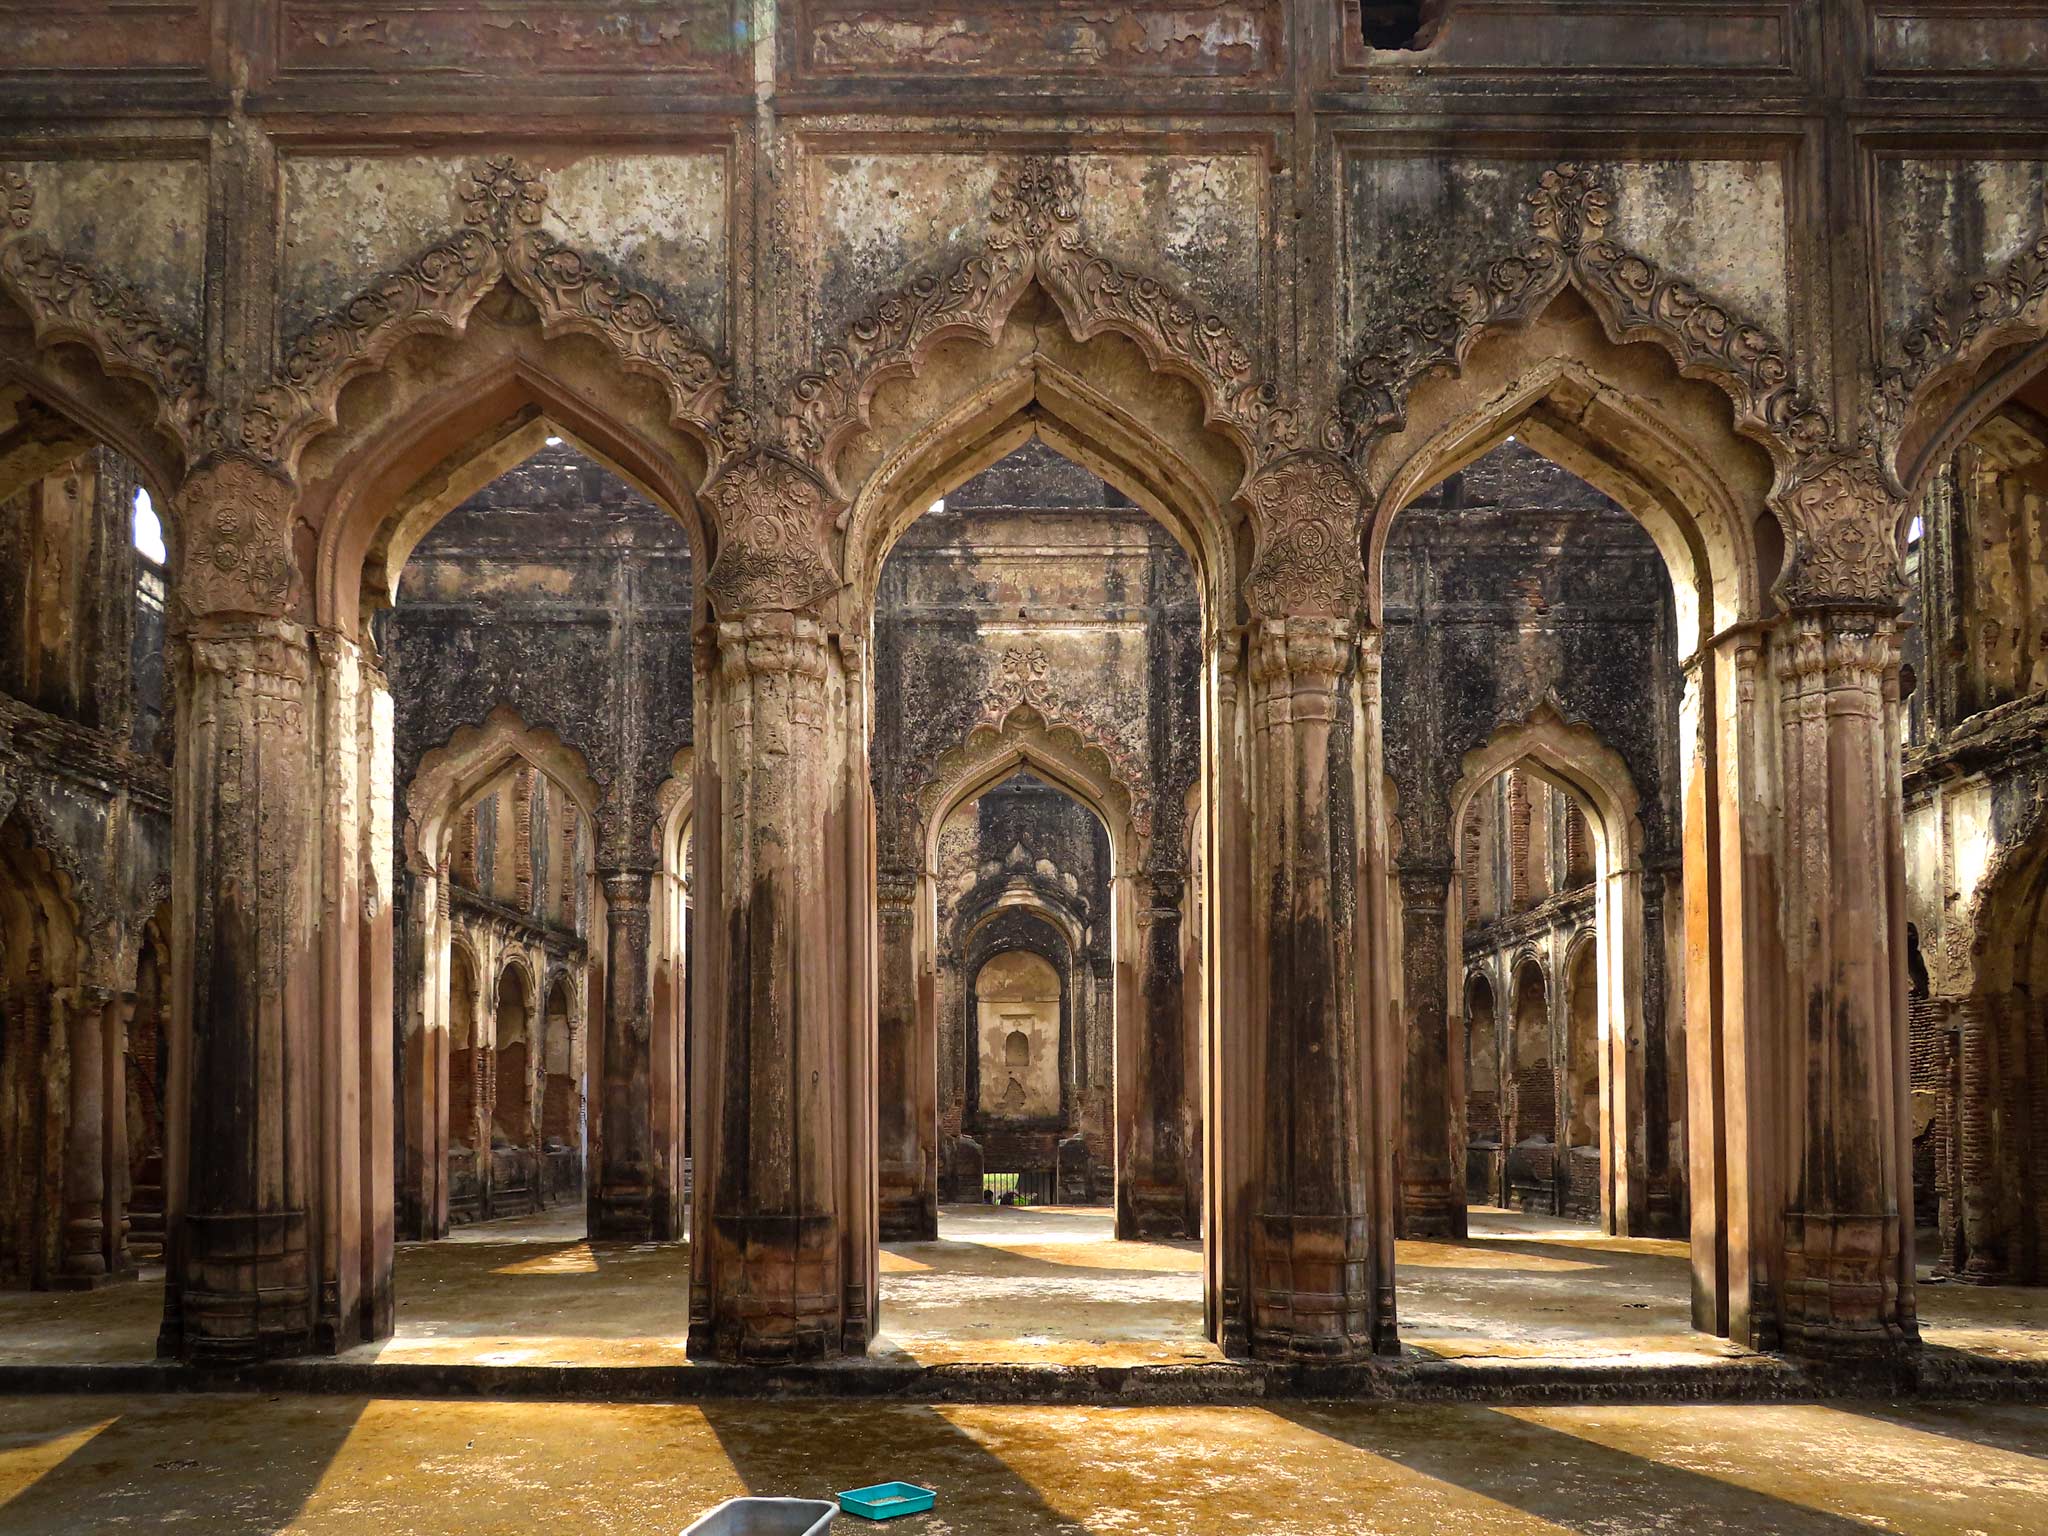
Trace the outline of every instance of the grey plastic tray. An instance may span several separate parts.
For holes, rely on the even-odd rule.
[[[731,1499],[706,1513],[685,1529],[681,1536],[824,1536],[838,1511],[836,1504],[819,1500],[749,1496]]]

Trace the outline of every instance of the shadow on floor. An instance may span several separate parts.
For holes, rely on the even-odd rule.
[[[939,1500],[930,1514],[892,1519],[885,1529],[900,1536],[932,1536],[970,1530],[978,1536],[1087,1536],[1088,1526],[1063,1518],[1025,1478],[933,1407],[921,1405],[849,1405],[832,1417],[844,1432],[821,1432],[821,1406],[791,1410],[739,1404],[706,1404],[703,1415],[750,1494],[831,1499],[839,1492],[895,1479],[937,1489]],[[865,1522],[847,1515],[838,1524],[866,1527]]]
[[[13,1536],[67,1536],[107,1530],[282,1532],[299,1518],[356,1426],[363,1404],[355,1398],[291,1399],[289,1412],[279,1413],[275,1397],[211,1399],[204,1414],[192,1412],[192,1400],[172,1396],[118,1407],[87,1399],[26,1399],[7,1405],[0,1417],[0,1528]],[[135,1465],[146,1455],[147,1477],[134,1477]]]
[[[1682,1531],[1695,1536],[1870,1536],[1868,1524],[1575,1436],[1492,1408],[1456,1409],[1462,1433],[1444,1434],[1443,1410],[1399,1409],[1362,1419],[1325,1407],[1275,1404],[1274,1413],[1338,1442],[1588,1536],[1640,1531]]]

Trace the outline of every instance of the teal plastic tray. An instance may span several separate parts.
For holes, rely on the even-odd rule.
[[[932,1510],[936,1495],[933,1490],[904,1482],[890,1482],[839,1493],[837,1497],[841,1511],[874,1521],[880,1521]]]

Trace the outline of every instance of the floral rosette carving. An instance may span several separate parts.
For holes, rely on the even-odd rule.
[[[997,179],[989,214],[993,227],[988,243],[991,249],[1004,250],[1020,244],[1037,250],[1058,235],[1070,242],[1079,238],[1075,232],[1080,212],[1079,186],[1068,163],[1061,159],[1042,155],[1025,157]]]
[[[1784,608],[1842,606],[1893,608],[1903,599],[1906,589],[1897,541],[1898,505],[1874,459],[1835,457],[1815,461],[1773,504],[1788,534],[1790,558],[1773,591]]]
[[[801,610],[829,594],[840,586],[837,570],[826,551],[829,500],[823,486],[796,464],[775,454],[758,451],[730,466],[706,494],[719,531],[719,549],[705,587],[726,620],[749,612]]]
[[[1252,568],[1246,580],[1246,601],[1253,612],[1264,617],[1349,615],[1357,608],[1363,586],[1360,544],[1363,501],[1348,470],[1331,458],[1302,456],[1280,461],[1253,481],[1248,493],[1256,512],[1257,544]]]
[[[179,494],[177,508],[184,548],[176,593],[187,614],[244,613],[278,616],[290,613],[297,602],[297,572],[290,541],[291,487],[268,470],[244,458],[219,459],[192,474]]]

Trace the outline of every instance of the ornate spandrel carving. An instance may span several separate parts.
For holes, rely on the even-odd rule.
[[[1012,306],[1034,278],[1052,296],[1078,339],[1113,330],[1134,340],[1155,368],[1182,374],[1202,392],[1206,421],[1233,435],[1253,463],[1290,450],[1299,442],[1298,414],[1256,370],[1254,347],[1219,316],[1202,310],[1165,282],[1112,261],[1090,248],[1082,234],[1080,189],[1068,163],[1054,156],[1026,156],[1005,169],[992,196],[989,231],[982,245],[959,256],[940,273],[923,275],[875,304],[793,385],[779,412],[785,442],[830,481],[838,443],[864,423],[876,387],[893,374],[914,371],[929,347],[950,337],[971,336],[993,344]]]
[[[292,487],[267,469],[240,457],[225,457],[208,464],[190,475],[176,499],[180,557],[176,586],[177,603],[189,617],[223,612],[279,617],[296,610],[301,596],[291,540]]]
[[[535,305],[545,335],[578,332],[602,340],[627,369],[656,379],[668,396],[674,420],[699,433],[715,460],[751,439],[751,428],[726,400],[730,372],[655,296],[630,287],[606,263],[551,236],[544,226],[549,192],[539,175],[524,162],[501,156],[471,168],[457,194],[464,206],[464,227],[377,279],[336,310],[315,320],[290,346],[276,375],[244,401],[223,403],[208,416],[208,443],[289,466],[308,440],[333,424],[340,391],[352,377],[381,363],[405,337],[423,333],[461,335],[476,304],[502,279]]]
[[[1907,592],[1897,542],[1898,504],[1872,459],[1832,456],[1813,460],[1773,504],[1787,532],[1788,560],[1773,589],[1780,604],[1789,609],[1823,606],[1895,607]]]
[[[1300,455],[1279,461],[1252,481],[1247,493],[1257,512],[1257,548],[1244,592],[1249,609],[1262,617],[1349,615],[1357,608],[1364,582],[1360,546],[1363,500],[1348,470],[1335,457]]]
[[[189,450],[203,412],[204,377],[198,342],[160,314],[132,287],[63,254],[33,228],[35,191],[26,174],[18,169],[0,170],[0,231],[27,231],[0,245],[0,283],[28,312],[39,344],[72,340],[88,347],[107,371],[139,381],[150,391],[161,424]]]
[[[837,569],[827,551],[832,519],[827,491],[816,479],[793,462],[776,454],[758,451],[729,466],[704,496],[715,515],[720,545],[705,587],[721,615],[729,618],[751,612],[798,611],[827,596],[841,585]]]
[[[1799,390],[1787,349],[1779,339],[1649,258],[1604,236],[1615,199],[1591,168],[1569,161],[1545,172],[1527,199],[1532,238],[1518,249],[1453,285],[1441,301],[1369,339],[1349,371],[1323,435],[1324,447],[1361,460],[1377,441],[1403,427],[1409,393],[1428,374],[1458,372],[1481,336],[1494,327],[1528,323],[1568,284],[1585,294],[1615,341],[1653,340],[1667,352],[1682,373],[1706,377],[1727,393],[1735,405],[1737,430],[1766,446],[1780,465],[1823,448],[1834,432],[1828,416]]]

